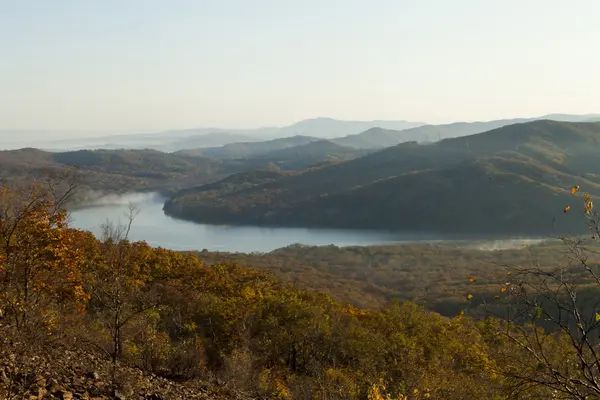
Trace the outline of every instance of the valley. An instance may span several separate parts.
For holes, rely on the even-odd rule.
[[[600,193],[600,178],[596,154],[600,151],[600,123],[535,120],[500,127],[489,131],[427,143],[423,141],[409,141],[379,149],[339,144],[337,140],[325,140],[310,136],[294,136],[264,141],[228,143],[222,146],[182,150],[170,153],[153,150],[81,150],[65,152],[47,152],[30,148],[0,152],[0,176],[6,181],[65,174],[75,174],[79,188],[69,207],[73,209],[84,208],[90,200],[107,195],[121,195],[133,192],[157,193],[164,199],[164,211],[168,216],[203,224],[244,226],[339,229],[394,232],[400,237],[407,233],[432,237],[458,235],[543,236],[582,232],[579,217],[561,212],[571,199],[569,189],[573,185],[579,185],[592,195]],[[389,137],[429,127],[424,126],[400,131],[387,131],[375,127],[357,135],[364,138],[379,138],[384,132]],[[449,129],[443,125],[435,129]]]

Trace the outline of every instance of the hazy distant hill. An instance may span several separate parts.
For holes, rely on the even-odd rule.
[[[431,142],[446,138],[457,137],[473,134],[520,122],[527,122],[529,119],[511,119],[486,122],[463,122],[439,125],[424,125],[402,130],[385,129],[381,127],[372,127],[359,133],[338,137],[332,134],[330,141],[341,146],[359,149],[380,149],[411,141],[422,142]],[[315,136],[292,136],[271,140],[234,143],[208,148],[201,146],[190,146],[193,142],[191,138],[183,140],[177,143],[191,143],[182,152],[186,154],[193,154],[219,158],[239,158],[252,157],[256,155],[279,149],[289,148],[321,139]],[[316,120],[309,120],[296,124],[306,129],[322,121],[327,125],[327,120],[339,133],[339,128],[350,125],[355,123],[336,125],[344,121],[337,121],[323,118]],[[375,121],[387,125],[394,125],[383,123],[386,121]],[[369,126],[361,123],[355,126]],[[283,134],[281,130],[277,134]]]
[[[70,170],[70,174],[76,170],[76,181],[81,189],[77,191],[77,200],[87,200],[88,191],[100,193],[123,193],[137,190],[167,192],[198,184],[207,183],[224,178],[227,174],[216,161],[207,158],[178,156],[153,150],[82,150],[67,152],[47,152],[35,149],[27,148],[8,151],[0,151],[0,181],[18,181],[37,179],[44,180],[51,176],[61,175]]]
[[[9,130],[0,130],[0,148],[15,149],[26,147],[34,147],[52,151],[62,151],[84,149],[151,149],[170,152],[185,149],[222,146],[229,143],[262,141],[293,136],[307,136],[329,139],[361,134],[373,128],[378,128],[389,131],[403,131],[423,126],[423,131],[408,131],[404,136],[400,136],[394,144],[412,140],[421,141],[434,141],[440,138],[453,137],[482,132],[500,126],[539,119],[551,119],[576,122],[600,118],[600,114],[577,115],[553,114],[546,116],[534,118],[510,119],[487,122],[447,124],[443,125],[426,125],[422,122],[401,121],[346,121],[329,118],[316,118],[308,119],[283,127],[269,127],[250,129],[198,128],[174,130],[152,133],[129,134],[94,136],[90,131],[72,132],[23,130],[19,131]],[[354,146],[352,142],[364,143],[361,148],[381,148],[376,139],[349,138],[340,144]],[[47,138],[58,137],[67,135],[78,139],[52,140],[40,140],[41,137]],[[31,138],[38,136],[36,140]]]
[[[224,146],[232,143],[245,142],[254,142],[263,141],[264,137],[228,132],[213,132],[205,134],[194,135],[171,141],[166,144],[157,146],[161,151],[174,152],[184,149],[191,149]]]
[[[360,133],[374,127],[399,130],[424,125],[420,122],[398,121],[345,121],[328,118],[314,118],[301,121],[288,126],[247,129],[204,128],[173,130],[154,133],[116,135],[82,138],[62,140],[31,140],[27,138],[35,136],[42,137],[62,136],[60,132],[28,131],[23,140],[13,140],[20,137],[9,130],[0,131],[1,136],[7,138],[0,143],[1,148],[12,149],[26,147],[35,147],[58,151],[85,149],[142,149],[146,148],[163,151],[174,151],[186,149],[221,146],[230,143],[259,141],[296,136],[310,136],[318,138],[335,137]]]
[[[389,130],[376,127],[377,128],[372,128],[364,132],[339,138],[329,139],[333,142],[343,146],[347,146],[359,149],[372,149],[390,147],[405,141],[407,136],[402,133],[406,131]]]
[[[280,177],[275,180],[239,190],[232,184],[220,187],[219,183],[174,197],[165,207],[168,213],[203,222],[303,226],[325,226],[353,228],[378,228],[429,231],[533,233],[551,233],[555,229],[563,231],[587,226],[582,219],[562,214],[565,203],[573,200],[568,190],[575,183],[594,194],[600,194],[600,123],[570,123],[543,120],[507,126],[476,135],[445,140],[432,144],[405,143],[353,160]],[[229,212],[235,205],[235,213]]]
[[[359,148],[378,147],[388,147],[397,144],[410,141],[425,142],[434,142],[442,139],[465,136],[484,132],[505,126],[538,120],[552,120],[568,122],[590,122],[600,119],[600,115],[584,115],[552,114],[550,115],[533,118],[526,118],[506,119],[482,122],[459,122],[447,124],[431,125],[425,125],[400,131],[394,131],[377,129],[373,129],[359,134],[337,139],[335,139],[336,143]]]
[[[372,152],[372,150],[364,150],[340,145],[328,140],[318,140],[305,144],[296,146],[238,159],[228,161],[228,165],[239,170],[271,168],[276,168],[284,170],[295,170],[304,169],[313,166],[344,161],[356,158]]]
[[[600,114],[585,114],[581,115],[569,114],[560,114],[554,113],[556,114],[549,114],[536,119],[546,119],[567,122],[594,122],[600,119]]]
[[[206,158],[196,157],[182,157],[174,154],[161,152],[155,150],[147,149],[145,150],[81,150],[69,152],[53,153],[52,157],[57,163],[84,169],[115,173],[121,173],[133,175],[154,175],[152,174],[165,175],[171,173],[177,173],[186,172],[201,166],[206,167],[212,162]]]
[[[79,150],[63,152],[50,152],[29,148],[7,151],[0,151],[0,180],[27,180],[35,178],[43,178],[60,172],[67,168],[74,168],[78,170],[78,182],[84,187],[100,191],[123,192],[138,190],[153,190],[166,192],[221,179],[233,173],[259,168],[269,168],[289,170],[303,169],[311,165],[342,161],[363,155],[363,151],[344,147],[319,139],[297,137],[277,140],[257,148],[251,144],[249,148],[239,145],[226,149],[233,153],[239,152],[246,154],[261,153],[253,156],[236,159],[224,157],[223,159],[205,157],[201,153],[191,154],[184,152],[168,153],[150,149],[136,150]],[[295,146],[287,151],[287,146]],[[309,146],[314,140],[315,146]]]
[[[373,121],[346,121],[320,117],[301,121],[286,127],[280,128],[274,134],[280,137],[292,135],[301,135],[312,136],[322,138],[333,138],[362,133],[372,128],[379,128],[391,130],[402,130],[424,125],[424,122],[396,121],[375,120]]]
[[[552,120],[570,122],[589,122],[600,119],[600,114],[573,115],[569,114],[551,114],[538,117],[526,118],[516,118],[477,122],[460,122],[434,125],[416,122],[400,121],[341,121],[328,118],[317,118],[302,121],[288,127],[281,128],[274,134],[281,136],[296,134],[328,138],[341,145],[359,148],[382,148],[409,141],[430,142],[446,138],[464,136],[487,131],[509,125],[537,120]]]
[[[219,159],[223,159],[246,158],[274,151],[304,145],[321,139],[305,136],[294,136],[282,138],[257,142],[250,142],[232,143],[217,147],[200,148],[188,150],[180,150],[176,154],[197,155]]]

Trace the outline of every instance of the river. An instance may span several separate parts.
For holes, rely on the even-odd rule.
[[[129,204],[135,204],[139,211],[133,222],[129,238],[134,241],[143,240],[154,246],[177,250],[203,250],[229,252],[267,252],[293,244],[318,245],[354,246],[424,242],[435,242],[447,239],[439,236],[396,232],[353,230],[301,228],[272,228],[200,224],[172,218],[164,214],[162,208],[164,200],[155,194],[137,194],[123,196],[102,197],[88,207],[75,210],[71,214],[71,227],[88,230],[98,236],[103,232],[101,226],[108,221],[115,223],[126,223]],[[514,240],[493,242],[494,249],[514,246]]]

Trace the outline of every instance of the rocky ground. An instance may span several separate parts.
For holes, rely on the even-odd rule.
[[[118,399],[122,400],[137,399],[155,400],[182,399],[247,400],[251,397],[221,385],[196,382],[183,384],[145,373],[137,369],[119,365],[113,382],[112,363],[99,355],[89,351],[57,345],[34,345],[21,343],[0,329],[0,399],[28,399],[60,399],[64,400],[79,399]]]

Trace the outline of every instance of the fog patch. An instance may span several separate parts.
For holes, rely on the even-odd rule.
[[[533,246],[543,244],[551,240],[547,238],[519,238],[517,239],[511,239],[493,240],[481,242],[473,243],[463,247],[484,251],[495,251],[508,250],[521,249],[528,246]]]
[[[162,202],[163,198],[159,193],[153,192],[134,192],[117,194],[119,193],[108,193],[100,191],[89,190],[79,195],[77,201],[79,207],[91,207],[114,206],[127,206],[131,204],[136,204]]]

